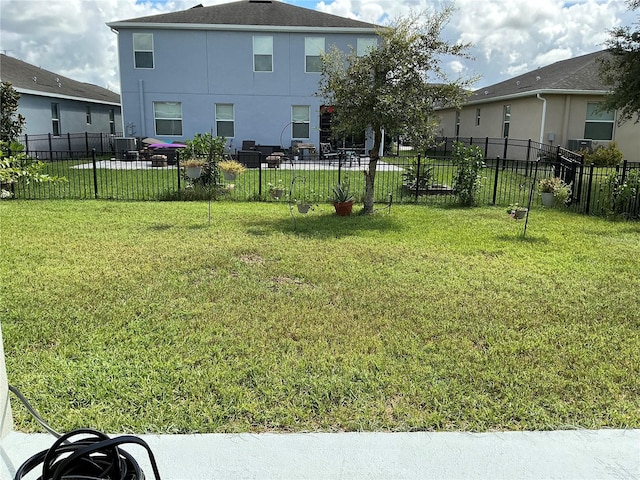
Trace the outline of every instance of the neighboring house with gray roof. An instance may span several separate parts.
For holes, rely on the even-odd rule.
[[[347,52],[351,46],[362,53],[378,42],[375,25],[270,0],[244,0],[207,7],[201,5],[182,11],[108,23],[118,36],[122,103],[126,136],[152,137],[168,141],[182,140],[207,132],[226,137],[232,150],[240,149],[244,140],[254,140],[256,144],[289,146],[292,140],[318,145],[328,134],[321,110],[322,99],[316,95],[321,74],[320,54],[334,45]]]
[[[479,89],[473,93],[460,111],[453,109],[441,109],[441,134],[448,137],[510,137],[518,139],[528,139],[572,149],[578,149],[585,145],[596,145],[615,141],[628,160],[640,161],[640,125],[629,121],[617,126],[617,112],[599,112],[596,108],[610,89],[601,82],[598,73],[600,58],[609,54],[605,50],[554,63],[493,85]]]
[[[20,95],[17,113],[21,114],[27,119],[23,133],[30,135],[52,134],[54,136],[59,136],[69,133],[103,133],[115,135],[122,132],[122,121],[119,95],[107,89],[91,84],[76,81],[9,56],[2,54],[0,58],[0,81],[9,82]]]

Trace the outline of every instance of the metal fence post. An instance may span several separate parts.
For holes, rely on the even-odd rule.
[[[85,132],[85,144],[87,153],[89,153],[89,141],[88,132]]]
[[[590,209],[590,205],[592,190],[593,179],[594,169],[594,163],[591,163],[589,169],[589,175],[588,186],[586,202],[585,214],[589,214]]]
[[[98,199],[98,184],[97,173],[96,154],[96,150],[92,148],[92,159],[93,169],[94,191],[94,195],[95,199]]]
[[[417,204],[419,200],[420,177],[421,157],[421,156],[422,155],[418,154],[417,159],[417,166],[415,184],[415,200]]]
[[[500,158],[498,155],[496,158],[495,169],[494,184],[493,201],[493,205],[496,205],[497,195],[498,184],[499,174],[499,170]]]
[[[177,180],[178,192],[180,195],[181,189],[181,185],[180,164],[180,153],[179,149],[176,149],[176,153],[175,158],[176,158],[177,176]]]

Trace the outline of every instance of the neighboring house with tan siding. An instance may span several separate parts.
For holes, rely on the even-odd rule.
[[[608,87],[601,82],[598,74],[599,58],[609,53],[600,51],[555,63],[493,85],[475,91],[460,111],[450,108],[441,110],[441,135],[448,137],[509,137],[519,139],[528,139],[572,149],[590,144],[594,147],[614,140],[627,160],[640,161],[640,125],[630,121],[617,125],[617,112],[598,112],[596,108],[608,91]]]

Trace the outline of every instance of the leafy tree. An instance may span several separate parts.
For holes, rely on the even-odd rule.
[[[424,150],[436,134],[440,123],[435,108],[446,106],[460,106],[468,88],[474,79],[449,81],[442,67],[443,56],[467,57],[468,44],[450,44],[440,38],[443,29],[453,13],[453,9],[448,7],[430,16],[424,12],[397,19],[388,27],[379,29],[380,45],[360,58],[353,49],[347,54],[333,46],[322,58],[323,65],[319,93],[327,104],[335,107],[332,123],[332,136],[338,139],[351,135],[360,135],[370,128],[373,133],[373,146],[369,153],[369,165],[365,172],[366,186],[363,213],[372,213],[375,176],[383,134],[400,135],[409,140],[416,149]]]
[[[627,26],[616,28],[610,31],[611,38],[606,42],[608,52],[612,55],[608,58],[603,59],[600,66],[600,75],[602,80],[612,88],[612,92],[607,96],[601,107],[604,110],[620,110],[620,122],[631,119],[635,116],[635,123],[640,122],[640,29],[633,30]],[[631,10],[640,7],[640,0],[629,0],[628,4]]]
[[[18,137],[24,128],[25,118],[20,114],[16,114],[18,107],[18,101],[20,96],[15,90],[10,82],[2,82],[0,85],[0,106],[1,110],[0,121],[0,142],[4,142],[7,145]]]

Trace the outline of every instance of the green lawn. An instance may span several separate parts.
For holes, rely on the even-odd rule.
[[[523,223],[509,219],[503,208],[454,209],[419,206],[394,206],[389,215],[335,217],[329,204],[297,218],[296,231],[286,203],[213,202],[208,224],[208,202],[8,201],[0,202],[0,308],[9,382],[20,389],[54,428],[65,431],[82,426],[113,432],[229,432],[377,430],[463,430],[468,431],[583,428],[640,428],[640,224],[611,221],[536,207],[531,213],[526,239],[522,238]],[[16,429],[41,431],[22,406],[13,401]]]

